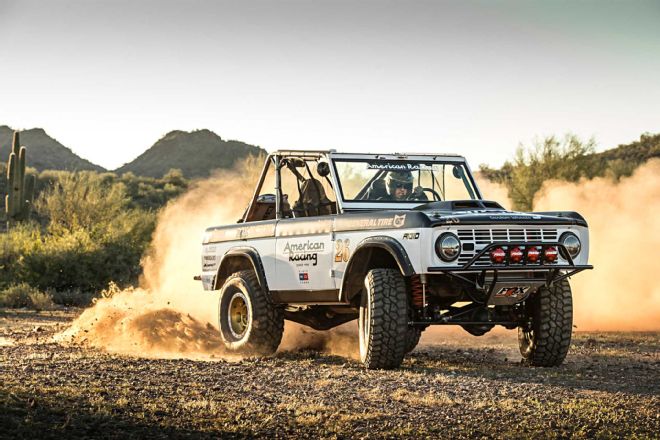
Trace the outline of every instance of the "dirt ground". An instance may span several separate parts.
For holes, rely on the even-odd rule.
[[[268,359],[228,362],[217,359],[152,359],[110,354],[91,349],[54,343],[51,336],[66,327],[79,311],[36,312],[0,310],[0,438],[9,438],[284,438],[478,438],[660,438],[660,333],[576,333],[566,364],[559,368],[541,369],[520,365],[515,332],[495,331],[481,338],[472,337],[457,329],[434,329],[423,336],[421,344],[397,371],[365,371],[355,360],[308,350],[285,352]]]

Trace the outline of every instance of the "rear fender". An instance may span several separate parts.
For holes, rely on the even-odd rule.
[[[251,247],[239,247],[231,249],[224,254],[218,268],[213,285],[215,290],[219,290],[229,276],[233,273],[242,270],[253,270],[257,276],[261,288],[268,292],[268,287],[264,269],[261,259],[257,250]]]

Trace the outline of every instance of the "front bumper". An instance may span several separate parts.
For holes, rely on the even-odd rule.
[[[527,296],[497,297],[498,290],[511,286],[520,287],[530,291],[543,285],[548,287],[555,283],[574,275],[584,270],[593,269],[592,265],[576,265],[564,245],[558,242],[493,242],[482,249],[469,261],[461,266],[432,266],[427,268],[427,272],[431,274],[444,274],[468,283],[486,294],[490,305],[507,305],[522,301]],[[507,250],[514,247],[533,247],[531,246],[542,247],[552,246],[557,248],[563,260],[551,264],[522,262],[514,264],[507,260],[502,264],[494,264],[486,266],[475,264],[485,255],[495,248],[500,247]]]

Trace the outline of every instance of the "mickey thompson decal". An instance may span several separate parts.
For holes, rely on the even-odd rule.
[[[318,252],[324,252],[324,242],[312,242],[308,241],[303,243],[286,243],[283,252],[287,256],[289,261],[311,261],[313,266],[318,265]]]

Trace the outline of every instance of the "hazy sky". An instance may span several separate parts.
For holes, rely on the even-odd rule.
[[[455,152],[466,155],[475,168],[480,162],[498,165],[512,154],[519,142],[529,143],[535,136],[573,132],[586,138],[594,135],[601,149],[636,140],[642,132],[660,132],[660,1],[568,1],[564,2],[458,1],[181,1],[0,1],[0,123],[17,128],[41,127],[80,156],[111,169],[131,160],[171,129],[209,128],[226,139],[238,139],[272,150],[279,148],[333,148],[344,151],[392,152],[397,151]]]

